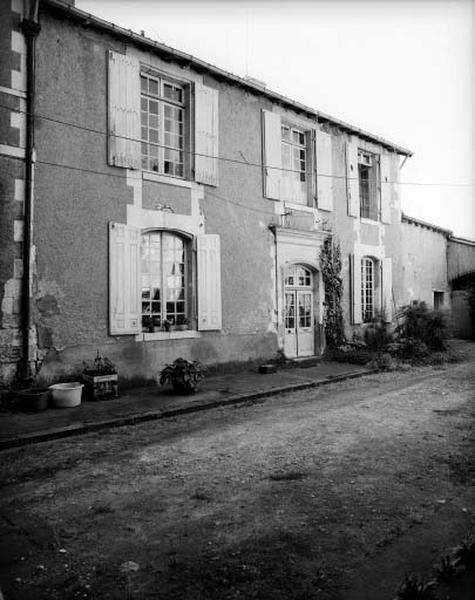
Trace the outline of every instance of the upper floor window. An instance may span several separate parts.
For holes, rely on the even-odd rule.
[[[304,131],[286,124],[282,124],[281,129],[281,160],[282,170],[281,174],[282,184],[283,198],[296,203],[308,204],[308,177],[307,172],[308,166],[307,141],[307,133]]]
[[[264,197],[283,202],[304,205],[329,211],[333,210],[333,175],[332,152],[332,135],[324,131],[315,129],[315,124],[308,120],[308,127],[303,119],[296,117],[293,121],[291,116],[282,116],[276,112],[268,110],[262,110],[263,135],[263,159]]]
[[[190,73],[175,67],[169,66],[175,74],[169,75],[142,64],[133,57],[109,50],[108,57],[108,162],[111,166],[148,172],[146,177],[153,179],[162,177],[188,179],[193,179],[197,182],[214,186],[218,185],[219,137],[219,91],[191,78]]]
[[[371,153],[362,150],[358,150],[358,176],[359,186],[360,208],[360,216],[367,219],[378,220],[379,216],[378,195],[378,163],[377,156]]]
[[[185,95],[184,88],[161,77],[142,72],[140,76],[141,88],[141,153],[143,169],[177,177],[184,177],[184,162],[185,138],[184,134],[185,116]]]

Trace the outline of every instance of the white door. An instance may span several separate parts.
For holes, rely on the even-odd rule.
[[[284,334],[284,352],[287,357],[296,357],[311,356],[315,354],[314,343],[315,337],[313,311],[314,298],[313,289],[313,279],[311,271],[303,266],[293,265],[288,270],[285,279]]]

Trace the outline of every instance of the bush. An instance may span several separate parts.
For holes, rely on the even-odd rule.
[[[386,352],[379,352],[376,356],[371,362],[371,367],[383,371],[390,371],[395,369],[396,365],[394,360],[390,354]]]
[[[331,359],[338,362],[343,362],[360,365],[365,365],[372,361],[374,357],[374,353],[370,351],[363,349],[347,349],[347,346],[334,350],[329,353]]]
[[[426,303],[416,301],[412,305],[404,307],[398,316],[402,321],[396,328],[397,341],[403,342],[405,354],[409,352],[412,345],[417,355],[423,354],[423,348],[422,344],[424,344],[428,351],[443,351],[447,349],[448,325],[447,318],[442,312],[428,309]]]
[[[421,361],[429,355],[429,351],[427,345],[420,340],[412,337],[401,337],[386,346],[386,350],[392,355],[404,360],[412,360]]]
[[[363,339],[368,349],[380,352],[384,350],[387,345],[393,341],[393,335],[389,330],[387,325],[381,320],[377,320],[372,323],[364,330]]]

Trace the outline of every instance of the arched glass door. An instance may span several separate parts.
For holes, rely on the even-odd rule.
[[[284,339],[284,353],[289,357],[313,356],[315,352],[314,346],[315,340],[313,309],[314,304],[313,279],[312,272],[306,267],[299,265],[292,265],[287,269],[285,277],[285,292],[284,321],[285,334]]]

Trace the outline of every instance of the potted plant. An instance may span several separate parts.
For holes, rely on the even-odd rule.
[[[142,319],[142,331],[145,332],[153,332],[154,328],[153,321],[151,316],[143,316]]]
[[[183,316],[179,316],[177,319],[177,324],[176,329],[179,330],[187,330],[189,327],[190,322],[189,319]]]
[[[119,396],[118,383],[118,375],[115,365],[106,357],[101,355],[98,349],[97,354],[92,364],[83,361],[84,368],[82,374],[82,378],[85,384],[86,397],[93,400],[114,398]]]
[[[194,393],[200,382],[204,379],[207,369],[198,361],[189,361],[182,358],[178,358],[171,364],[166,365],[160,374],[160,384],[163,385],[170,382],[175,391],[181,393]]]

